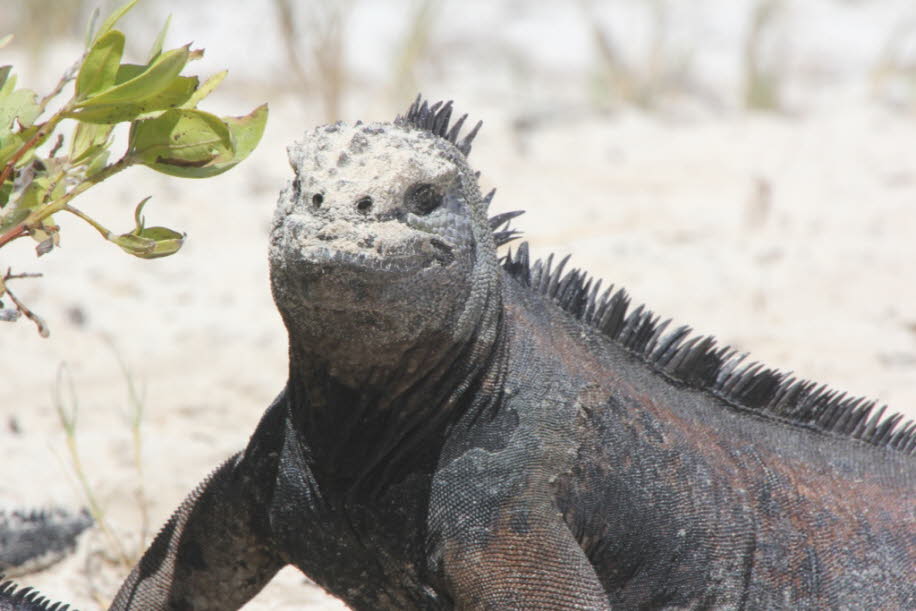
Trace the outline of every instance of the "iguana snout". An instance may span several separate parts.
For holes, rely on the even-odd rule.
[[[295,175],[281,197],[274,228],[275,244],[284,244],[290,255],[318,265],[345,265],[397,271],[419,270],[434,266],[449,266],[474,247],[469,209],[458,178],[459,170],[454,161],[440,150],[441,144],[424,133],[381,124],[351,125],[339,123],[316,129],[289,149],[290,162]]]

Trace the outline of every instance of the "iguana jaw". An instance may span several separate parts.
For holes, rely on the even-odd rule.
[[[277,242],[272,250],[272,277],[275,299],[290,332],[291,343],[299,346],[302,352],[350,375],[400,362],[405,352],[426,344],[443,344],[442,332],[451,328],[445,322],[457,320],[466,297],[457,279],[468,274],[473,265],[473,250],[447,241],[445,237],[414,229],[397,220],[361,226],[327,224],[316,229],[293,214],[274,235]]]

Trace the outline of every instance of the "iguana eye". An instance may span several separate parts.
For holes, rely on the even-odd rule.
[[[405,203],[408,210],[418,215],[427,215],[433,211],[441,205],[443,201],[443,197],[432,184],[426,183],[419,183],[410,187],[405,194]]]

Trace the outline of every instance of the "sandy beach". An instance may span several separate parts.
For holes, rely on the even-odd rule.
[[[824,103],[830,88],[787,85],[787,108],[778,112],[699,108],[697,100],[666,101],[662,110],[620,104],[609,108],[590,102],[584,86],[578,94],[549,93],[551,76],[524,76],[497,85],[471,73],[427,70],[415,82],[429,97],[454,99],[457,109],[485,122],[471,155],[484,189],[497,188],[493,211],[526,210],[515,222],[536,255],[572,254],[571,264],[628,289],[635,302],[751,354],[753,359],[882,403],[916,418],[916,102],[890,103],[840,79],[834,86],[837,103]],[[113,534],[132,558],[191,489],[227,456],[243,447],[266,406],[281,389],[286,375],[286,336],[269,294],[266,238],[276,196],[289,176],[284,147],[299,133],[325,120],[320,100],[289,87],[245,86],[253,67],[235,59],[215,27],[193,36],[179,29],[200,23],[167,1],[149,9],[155,15],[173,12],[175,46],[193,38],[208,49],[208,60],[230,67],[237,81],[215,96],[211,109],[237,115],[266,100],[272,112],[263,142],[248,160],[225,175],[204,181],[179,180],[136,167],[76,200],[111,227],[130,229],[133,205],[149,194],[148,219],[189,233],[185,248],[175,256],[150,262],[125,255],[75,219],[64,219],[61,248],[36,261],[32,244],[24,239],[2,250],[1,266],[44,273],[41,279],[13,284],[19,297],[44,317],[52,334],[42,340],[28,321],[0,325],[0,460],[0,501],[5,507],[85,506],[55,404],[78,405],[77,442],[82,465]],[[110,600],[127,570],[107,535],[96,528],[83,537],[75,554],[51,569],[20,579],[86,611]],[[343,608],[288,567],[246,609]],[[343,119],[390,120],[413,100],[413,91],[367,99],[363,91],[381,91],[364,69],[347,90],[341,107]],[[141,475],[136,468],[130,417],[130,382],[142,398]],[[73,61],[73,46],[62,45],[48,54],[51,78]],[[0,63],[28,64],[28,59],[15,48],[0,51]],[[821,3],[828,16],[842,11]]]

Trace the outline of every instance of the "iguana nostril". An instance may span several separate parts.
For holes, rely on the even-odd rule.
[[[312,203],[315,208],[320,208],[323,202],[323,195],[320,193],[315,193],[311,199]]]
[[[366,196],[359,199],[356,204],[357,209],[360,213],[367,214],[371,210],[373,205],[373,201],[371,197]]]

